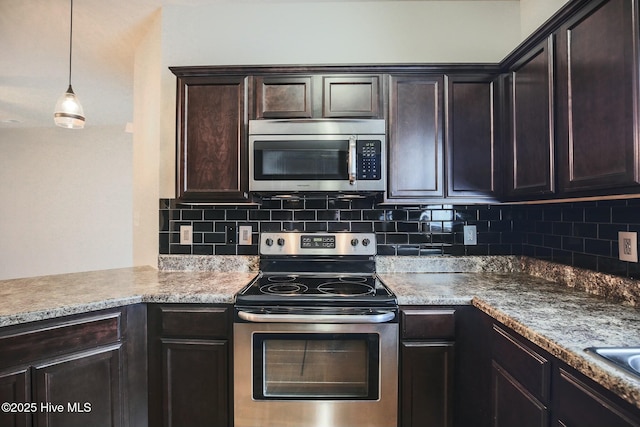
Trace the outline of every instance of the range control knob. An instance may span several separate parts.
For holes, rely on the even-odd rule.
[[[356,246],[358,245],[359,241],[359,240],[354,238],[354,239],[351,240],[351,245],[355,247]]]
[[[284,238],[278,238],[277,242],[278,246],[284,246],[285,242]]]
[[[368,246],[370,244],[370,240],[366,238],[362,240],[362,245],[364,246]]]
[[[272,246],[273,244],[273,240],[272,238],[268,238],[265,240],[265,244],[268,246]]]

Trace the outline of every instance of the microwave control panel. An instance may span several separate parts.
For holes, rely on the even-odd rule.
[[[381,180],[381,158],[382,154],[381,149],[381,140],[358,140],[356,145],[357,157],[357,180]]]

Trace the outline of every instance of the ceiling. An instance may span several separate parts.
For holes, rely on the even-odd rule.
[[[166,5],[189,5],[229,0],[76,0],[74,4],[72,76],[73,89],[84,106],[88,126],[100,126],[123,125],[133,120],[133,62],[136,47],[149,28],[155,15]],[[50,127],[53,123],[53,109],[57,99],[66,90],[68,83],[68,61],[70,4],[69,0],[0,0],[0,39],[3,53],[0,65],[0,129]],[[284,1],[280,0],[235,0],[244,2],[259,1]],[[329,0],[283,0],[288,1],[333,1]]]
[[[2,43],[3,59],[0,63],[0,129],[10,127],[36,127],[51,126],[53,122],[53,110],[56,100],[66,90],[68,83],[70,0],[0,0],[0,39]],[[132,92],[133,56],[138,42],[145,33],[153,15],[168,0],[75,0],[74,5],[72,76],[73,88],[84,106],[88,125],[108,125],[112,122],[126,123],[132,120]],[[88,111],[87,105],[99,105],[104,111]],[[94,98],[108,102],[86,102]],[[188,2],[188,0],[175,0],[170,3]]]

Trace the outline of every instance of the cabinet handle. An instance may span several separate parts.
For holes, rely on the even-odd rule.
[[[348,160],[349,180],[350,184],[353,186],[356,180],[357,170],[357,159],[356,140],[356,136],[349,136],[349,153]]]
[[[253,313],[245,311],[238,311],[239,318],[248,322],[259,323],[338,323],[342,324],[351,323],[384,323],[392,321],[395,317],[395,313],[392,311],[366,315],[321,315],[299,314],[271,314]]]

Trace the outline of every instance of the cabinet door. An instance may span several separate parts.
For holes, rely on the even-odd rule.
[[[549,404],[551,383],[551,363],[550,358],[533,347],[533,344],[523,338],[517,338],[515,334],[497,325],[493,325],[492,350],[493,359],[506,371],[533,396],[545,404]]]
[[[448,169],[447,174],[447,197],[485,198],[496,199],[500,182],[498,171],[497,133],[494,127],[495,119],[494,99],[496,88],[492,77],[477,76],[447,76],[447,119],[446,151]]]
[[[381,106],[382,100],[380,88],[380,76],[325,76],[323,79],[323,117],[328,118],[381,118],[382,107]]]
[[[164,426],[169,427],[191,426],[208,427],[226,427],[230,425],[228,415],[229,411],[228,388],[229,383],[228,342],[221,340],[194,340],[162,339],[164,411]]]
[[[452,425],[453,378],[454,366],[454,343],[422,342],[403,342],[401,349],[401,369],[400,426],[405,427],[444,427]]]
[[[640,418],[626,411],[601,394],[597,390],[564,369],[560,368],[558,378],[554,388],[555,394],[555,407],[558,425],[569,427],[630,427],[640,425]]]
[[[273,77],[255,77],[255,84],[256,110],[256,118],[260,119],[275,118],[310,118],[313,116],[312,105],[312,76],[275,76]]]
[[[638,32],[637,11],[633,0],[600,0],[590,2],[585,9],[560,28],[557,36],[558,84],[558,142],[560,149],[562,191],[569,192],[628,186],[640,183],[638,145],[638,61],[637,48]]]
[[[150,305],[148,311],[149,425],[171,427],[185,426],[220,427],[228,427],[232,425],[229,371],[230,373],[230,351],[228,342],[231,332],[230,307],[192,304],[168,304],[164,305]]]
[[[543,195],[555,192],[554,167],[553,65],[553,38],[551,35],[547,40],[539,44],[510,68],[506,94],[509,99],[504,99],[508,106],[508,143],[505,144],[507,177],[506,182],[506,194],[513,196]]]
[[[123,413],[121,398],[123,391],[121,387],[120,345],[75,354],[48,362],[44,362],[34,366],[34,401],[40,406],[49,404],[46,410],[39,409],[35,417],[35,426],[42,427],[112,427],[121,426]]]
[[[390,111],[389,124],[389,177],[387,198],[391,201],[404,202],[420,201],[430,198],[440,198],[444,196],[444,172],[442,114],[443,106],[443,76],[392,76],[389,90],[390,96],[389,107]]]
[[[21,405],[19,408],[17,405],[27,404],[31,402],[30,372],[28,368],[16,370],[4,373],[0,373],[0,403],[16,404],[15,410],[4,411],[0,411],[0,426],[13,427],[24,427],[31,426],[31,418],[32,414],[38,411],[23,410]]]
[[[177,175],[178,198],[186,200],[229,201],[243,201],[248,197],[248,166],[246,140],[247,128],[246,105],[248,96],[246,78],[238,75],[238,77],[182,77],[178,79],[178,171]]]
[[[494,362],[492,369],[492,377],[493,427],[545,427],[549,426],[549,412],[547,407],[538,400],[505,370],[498,364]]]

